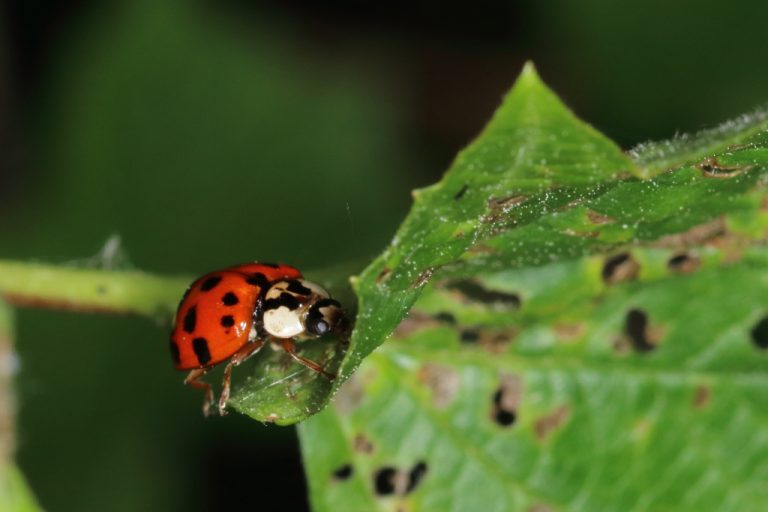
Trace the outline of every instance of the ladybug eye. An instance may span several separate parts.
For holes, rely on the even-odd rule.
[[[307,320],[306,326],[306,330],[311,334],[318,336],[320,336],[326,333],[330,330],[330,326],[326,321],[321,318],[312,318]]]

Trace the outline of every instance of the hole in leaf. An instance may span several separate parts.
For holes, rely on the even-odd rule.
[[[638,263],[633,259],[630,253],[624,252],[610,257],[606,259],[602,271],[602,276],[604,281],[609,284],[613,284],[621,282],[630,281],[636,279],[639,273],[640,267]]]
[[[647,352],[655,349],[655,344],[649,340],[648,316],[644,311],[637,309],[632,309],[627,313],[625,321],[625,331],[633,348],[639,352]]]
[[[352,476],[353,472],[353,467],[349,464],[345,464],[333,471],[333,475],[334,479],[341,481],[347,480]]]
[[[768,316],[765,316],[755,325],[751,331],[751,335],[753,342],[758,348],[763,349],[768,349]]]
[[[453,196],[454,200],[459,200],[462,198],[469,188],[467,184],[466,184]]]
[[[379,469],[374,475],[374,488],[377,495],[384,496],[394,494],[396,487],[395,478],[397,474],[397,470],[393,467],[388,466]]]
[[[522,378],[508,374],[504,374],[501,378],[501,385],[494,393],[492,397],[492,405],[491,418],[502,427],[510,427],[516,422],[517,416],[517,410],[522,398]]]
[[[445,287],[450,290],[456,291],[463,295],[468,301],[478,302],[508,309],[519,309],[521,305],[521,300],[518,294],[496,291],[487,289],[475,281],[471,280],[460,280],[456,281],[451,281],[445,284]]]
[[[412,468],[408,476],[408,483],[405,492],[407,494],[415,490],[426,474],[428,468],[426,462],[420,461]]]
[[[700,261],[698,257],[686,253],[682,253],[671,257],[667,263],[668,269],[674,272],[685,274],[693,272],[699,267]]]

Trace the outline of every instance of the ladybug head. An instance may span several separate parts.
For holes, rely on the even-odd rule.
[[[308,281],[295,279],[276,282],[266,291],[263,310],[263,326],[266,332],[274,337],[284,339],[302,335],[313,337],[318,337],[335,330],[340,325],[344,318],[340,304],[329,296],[328,292],[319,286]]]

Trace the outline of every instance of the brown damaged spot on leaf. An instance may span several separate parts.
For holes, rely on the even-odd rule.
[[[731,178],[739,175],[750,169],[753,166],[731,166],[721,165],[718,161],[716,157],[710,157],[695,165],[705,177],[723,179]]]
[[[685,253],[679,253],[669,258],[667,265],[670,271],[681,274],[686,274],[691,273],[698,269],[701,263],[700,259],[695,254]]]
[[[594,238],[599,237],[600,233],[596,231],[578,231],[570,228],[566,228],[560,232],[565,235],[570,236],[584,238]]]
[[[469,248],[467,252],[474,255],[492,255],[497,254],[501,252],[500,250],[489,246],[485,244],[476,244]]]
[[[726,232],[726,227],[724,217],[719,217],[705,223],[695,226],[684,232],[663,236],[651,245],[656,247],[676,249],[676,248],[700,245],[715,238],[723,236]]]
[[[370,455],[374,453],[375,448],[373,443],[364,435],[362,433],[358,433],[353,440],[353,450],[358,453],[366,455]]]
[[[602,277],[605,283],[612,284],[634,280],[638,277],[640,270],[640,265],[632,256],[629,252],[624,252],[619,254],[608,257],[605,261],[602,271]]]
[[[523,382],[521,377],[506,373],[501,375],[500,381],[500,387],[493,393],[492,400],[491,419],[503,427],[510,427],[516,422],[519,406],[522,401],[523,391]]]
[[[611,217],[598,212],[591,209],[588,209],[586,214],[588,219],[592,224],[599,225],[614,223],[615,219]]]
[[[566,342],[571,342],[576,341],[583,336],[585,329],[584,324],[555,324],[553,328],[559,340]]]
[[[364,388],[361,376],[356,373],[351,376],[340,388],[333,403],[337,411],[342,415],[347,415],[356,409],[361,403],[364,396]]]
[[[704,385],[698,385],[694,392],[694,396],[692,402],[694,408],[699,409],[705,408],[709,404],[711,397],[711,390],[708,386]]]
[[[385,281],[390,277],[392,270],[391,268],[385,267],[381,271],[376,278],[376,283],[379,284],[383,283]]]
[[[554,509],[548,505],[539,503],[540,504],[535,504],[526,509],[526,512],[554,512]]]
[[[515,195],[502,198],[492,198],[488,199],[487,204],[489,210],[482,219],[482,222],[487,223],[494,223],[504,217],[513,209],[526,201],[528,197],[524,195]]]
[[[417,375],[418,380],[430,389],[434,406],[439,409],[447,407],[452,401],[458,391],[460,383],[458,373],[452,368],[435,363],[429,362],[422,366]]]
[[[393,337],[400,338],[406,338],[415,332],[422,330],[422,329],[434,326],[438,324],[438,320],[434,317],[421,311],[412,309],[402,321],[398,325],[393,333]]]
[[[541,441],[545,440],[550,434],[564,423],[570,415],[570,407],[567,405],[561,405],[553,410],[551,413],[536,420],[534,424],[534,428],[537,438]]]
[[[421,272],[414,281],[412,285],[411,284],[412,288],[418,288],[422,287],[427,284],[427,283],[432,276],[441,266],[431,266]]]

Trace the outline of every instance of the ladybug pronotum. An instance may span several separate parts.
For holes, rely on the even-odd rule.
[[[318,364],[301,356],[296,353],[296,340],[316,338],[331,332],[340,332],[348,324],[340,305],[321,287],[303,279],[300,271],[288,264],[248,263],[209,273],[194,281],[187,290],[178,307],[170,340],[170,349],[175,368],[181,371],[190,370],[183,383],[205,391],[203,412],[207,416],[214,399],[211,385],[201,379],[213,366],[228,360],[224,373],[222,390],[218,403],[219,414],[223,416],[229,395],[232,369],[257,352],[269,340],[279,345],[297,362],[329,378],[335,378]]]

